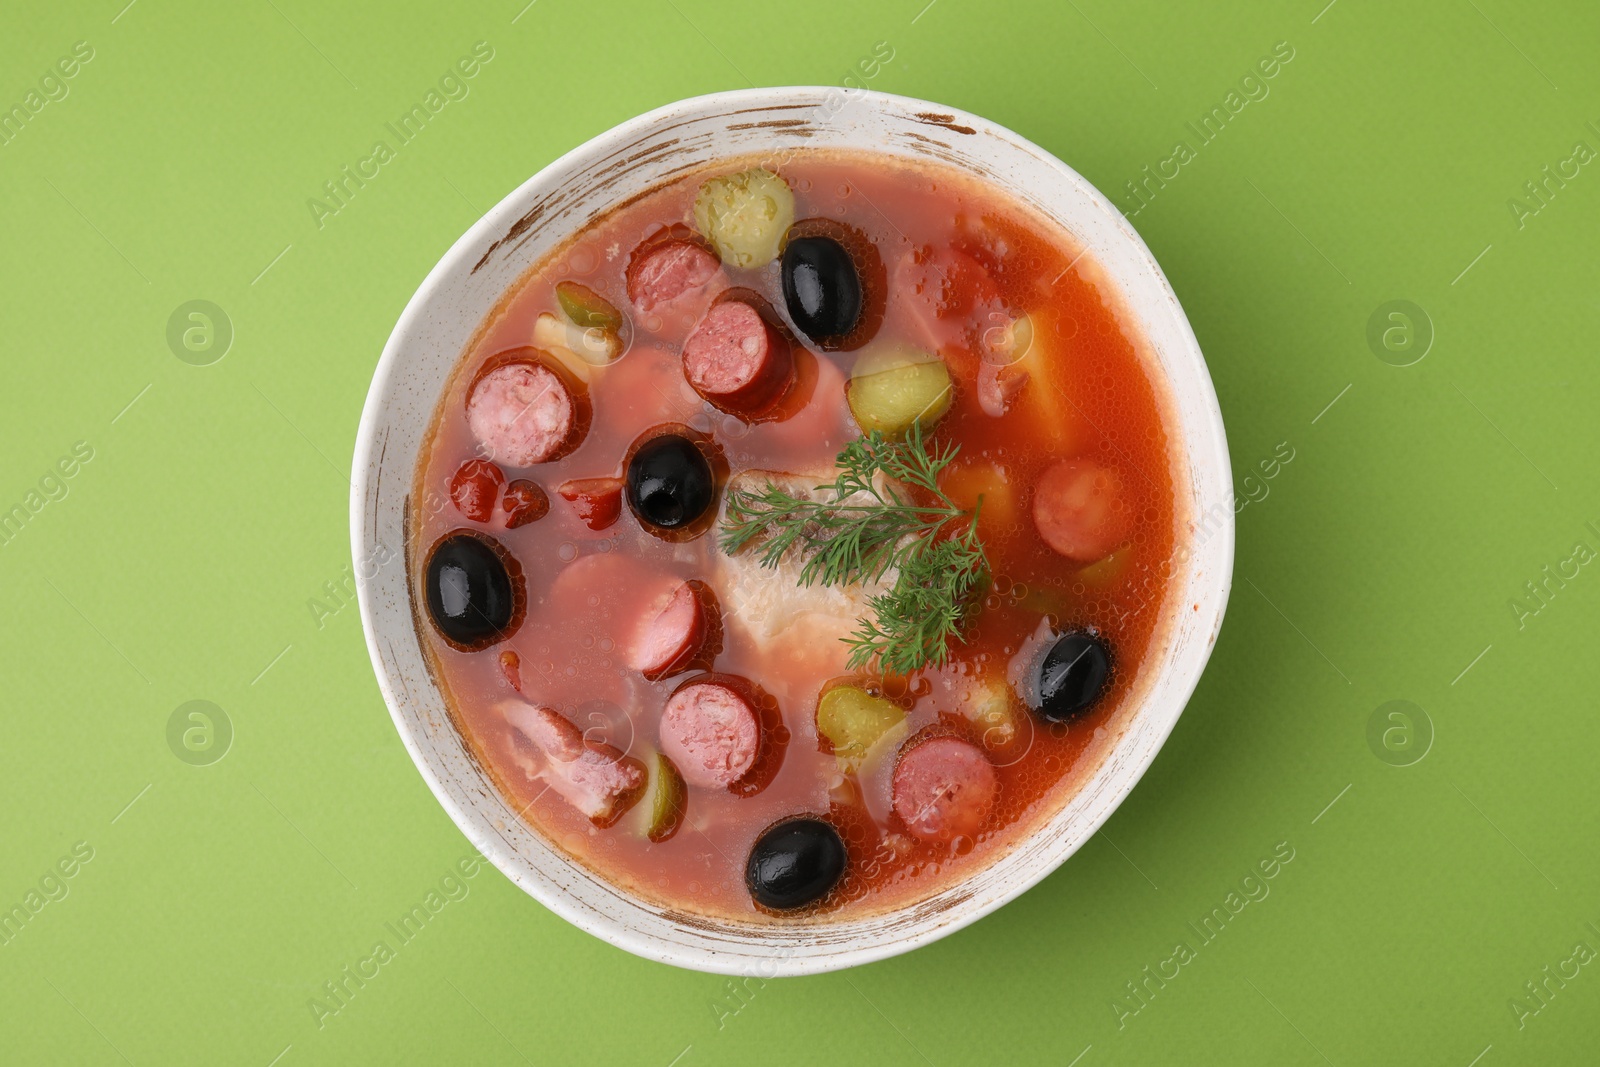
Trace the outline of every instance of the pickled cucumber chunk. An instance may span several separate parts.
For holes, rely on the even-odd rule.
[[[763,266],[778,256],[784,237],[795,218],[794,196],[784,179],[761,167],[707,180],[701,187],[693,210],[698,231],[712,243],[725,264],[745,269]]]
[[[685,782],[677,768],[664,753],[654,752],[647,756],[645,761],[649,777],[647,790],[639,806],[642,812],[641,832],[652,842],[659,843],[670,839],[680,827],[686,811],[687,791]]]
[[[569,280],[558,283],[555,288],[557,299],[564,313],[577,326],[585,329],[594,328],[613,331],[619,331],[623,324],[622,316],[616,308],[592,290],[582,284]]]
[[[879,431],[890,437],[902,435],[919,421],[926,431],[949,410],[952,397],[952,380],[948,368],[938,356],[904,345],[890,345],[867,349],[856,362],[847,388],[848,402],[856,421],[864,432]]]
[[[837,685],[826,691],[819,701],[816,717],[817,732],[831,743],[835,754],[848,764],[857,766],[881,737],[905,718],[905,711],[890,701],[853,685]]]

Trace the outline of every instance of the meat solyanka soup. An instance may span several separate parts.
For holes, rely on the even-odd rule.
[[[480,329],[441,399],[417,480],[408,556],[422,636],[458,728],[519,815],[561,849],[628,892],[680,911],[737,919],[863,914],[925,898],[1000,856],[1064,803],[1103,756],[1132,708],[1171,613],[1168,581],[1179,525],[1163,394],[1139,339],[1072,240],[999,190],[945,168],[853,154],[799,153],[777,165],[740,160],[666,184],[602,217],[530,269]]]

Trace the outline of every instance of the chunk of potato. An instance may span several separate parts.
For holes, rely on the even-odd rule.
[[[1019,509],[1017,488],[1012,484],[1005,466],[977,456],[960,455],[944,472],[940,479],[940,488],[957,506],[969,511],[977,508],[980,497],[982,502],[979,518],[980,532],[987,535],[1004,536],[1024,519]]]
[[[961,709],[966,718],[971,721],[980,733],[984,746],[992,750],[1002,748],[1015,740],[1018,734],[1016,703],[1006,682],[998,678],[988,678],[966,694],[966,700]]]
[[[1063,339],[1061,333],[1062,315],[1054,308],[1038,308],[996,332],[995,359],[1004,361],[1009,374],[1025,373],[1029,381],[1009,410],[1030,422],[1060,453],[1071,455],[1092,445],[1090,426],[1077,404],[1071,400],[1074,391],[1084,389],[1088,372],[1080,341]]]
[[[786,233],[795,220],[795,205],[793,193],[783,178],[763,168],[752,169],[707,180],[701,187],[694,206],[694,216],[699,232],[711,242],[725,264],[747,269],[762,266],[777,258]]]
[[[612,362],[622,354],[622,342],[615,330],[597,327],[584,328],[568,322],[550,312],[543,312],[536,319],[533,332],[533,343],[535,347],[552,351],[561,350],[592,366],[603,366]]]

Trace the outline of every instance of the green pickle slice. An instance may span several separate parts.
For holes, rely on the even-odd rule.
[[[829,740],[837,757],[850,768],[858,766],[875,744],[892,728],[904,720],[906,712],[893,703],[853,685],[837,685],[827,690],[819,701],[816,716],[817,732]]]
[[[685,816],[687,804],[687,786],[678,769],[664,753],[654,752],[644,760],[649,776],[647,790],[639,806],[643,813],[642,834],[652,842],[661,843],[671,838],[679,829]]]
[[[623,322],[621,314],[613,305],[584,285],[571,281],[561,281],[555,288],[557,298],[563,312],[572,323],[583,328],[597,328],[614,331],[621,329]]]
[[[793,194],[785,180],[771,171],[759,167],[710,179],[701,186],[694,207],[695,227],[714,245],[724,264],[745,269],[759,268],[777,258],[788,230],[795,220],[795,203]]]
[[[856,360],[847,388],[847,398],[855,420],[864,432],[879,431],[890,437],[902,435],[919,421],[924,429],[931,428],[950,408],[953,390],[951,375],[943,361],[937,356],[906,345],[894,344],[869,348]]]

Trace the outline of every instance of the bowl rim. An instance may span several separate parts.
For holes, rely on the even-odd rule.
[[[861,945],[840,945],[825,953],[780,959],[774,973],[784,976],[821,973],[870,963],[916,949],[976,922],[1028,891],[1070,859],[1111,817],[1155,761],[1202,677],[1224,618],[1231,590],[1235,548],[1232,474],[1225,428],[1209,368],[1178,297],[1152,253],[1122,211],[1094,185],[1052,153],[1002,124],[949,105],[875,90],[820,86],[775,86],[729,90],[684,98],[652,109],[608,129],[550,161],[500,199],[451,244],[411,296],[384,345],[363,406],[352,457],[350,520],[353,558],[362,559],[365,529],[372,521],[367,501],[376,499],[369,481],[385,402],[399,372],[405,338],[427,312],[432,299],[448,278],[472,268],[473,252],[490,244],[523,214],[546,178],[575,162],[630,143],[667,117],[692,118],[715,106],[768,107],[804,99],[817,105],[842,94],[881,109],[885,104],[937,113],[942,120],[983,130],[1030,152],[1107,213],[1119,239],[1130,242],[1174,312],[1177,357],[1191,361],[1197,402],[1205,418],[1195,429],[1212,447],[1210,456],[1187,450],[1183,459],[1192,468],[1205,464],[1217,482],[1220,499],[1230,502],[1220,526],[1204,535],[1215,567],[1208,638],[1190,675],[1162,696],[1174,706],[1150,735],[1149,749],[1116,774],[1098,796],[1105,798],[1082,822],[1076,842],[1053,861],[1021,869],[991,896],[898,938]],[[542,905],[582,930],[638,956],[676,966],[729,976],[750,973],[749,957],[667,942],[581,905],[563,888],[532,872],[499,838],[481,832],[467,807],[457,802],[399,708],[399,694],[379,652],[373,579],[355,565],[359,611],[369,655],[387,709],[411,759],[446,813],[482,856]],[[1049,817],[1042,817],[1030,833],[1012,845],[1017,848],[1050,827]],[[895,909],[863,917],[863,922],[884,923],[905,909]],[[1150,711],[1149,693],[1128,719]],[[1186,542],[1193,547],[1199,530],[1197,514]],[[1115,756],[1120,739],[1101,758],[1101,767]],[[625,889],[615,887],[622,896],[645,903]]]

